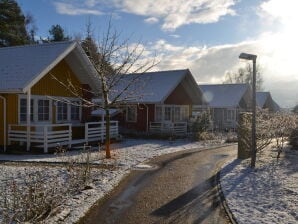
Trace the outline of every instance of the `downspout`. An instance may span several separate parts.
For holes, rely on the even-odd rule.
[[[6,152],[6,98],[0,95],[0,97],[3,101],[3,129],[4,135],[3,133],[4,140],[4,144],[3,142],[4,146],[4,152]]]

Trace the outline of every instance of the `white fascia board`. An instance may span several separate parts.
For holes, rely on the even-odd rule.
[[[97,72],[92,63],[81,46],[79,45],[76,46],[77,49],[80,53],[82,57],[79,58],[79,60],[82,60],[82,63],[87,71],[89,70],[91,74],[87,73],[92,82],[90,83],[89,84],[92,89],[93,86],[93,90],[96,91],[100,90],[100,87],[97,87],[96,82],[98,82],[98,80],[99,79],[95,78]]]
[[[62,53],[45,69],[37,76],[32,80],[23,88],[23,92],[25,93],[26,92],[30,89],[42,78],[61,61],[76,47],[77,43],[78,42],[75,42],[72,44]]]

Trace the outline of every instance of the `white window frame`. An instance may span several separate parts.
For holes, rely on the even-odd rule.
[[[55,97],[58,101],[55,102],[56,110],[56,123],[63,123],[67,122],[72,123],[80,123],[81,119],[82,111],[81,105],[81,101],[77,98],[67,97]],[[67,105],[67,119],[59,120],[58,119],[58,104],[59,102],[68,104]],[[78,115],[79,119],[71,119],[72,106],[73,107],[79,107],[79,113]],[[67,103],[68,102],[70,103]],[[76,106],[77,105],[79,106]]]
[[[27,116],[26,118],[27,114],[27,98],[19,98],[18,109],[18,119],[19,123],[26,123],[27,121]],[[21,100],[25,100],[26,104],[25,105],[25,113],[24,113],[26,116],[25,115],[25,120],[21,120]],[[30,114],[30,119],[32,123],[34,120],[34,101],[35,100],[31,99],[31,104],[32,112],[30,108],[31,113]]]
[[[235,121],[236,119],[236,110],[234,109],[227,109],[225,110],[226,114],[226,121]]]
[[[36,106],[37,110],[36,117],[37,117],[36,121],[39,123],[50,122],[51,120],[51,103],[49,99],[37,99],[37,103],[34,105],[38,105]],[[40,113],[39,112],[39,101],[44,101],[48,102],[48,112],[47,110],[48,115],[48,119],[41,119],[40,121],[39,117]],[[42,116],[43,115],[44,117],[44,114],[47,114],[43,112]]]
[[[52,122],[52,100],[47,97],[48,96],[38,95],[31,95],[31,102],[33,99],[33,122],[31,119],[31,123],[34,124],[47,124]],[[48,100],[49,102],[49,120],[45,120],[41,121],[38,120],[38,100]],[[27,97],[25,94],[22,94],[18,95],[18,120],[19,124],[25,124],[28,122],[26,121],[21,121],[20,110],[21,103],[21,99],[27,99]]]
[[[130,105],[132,106],[127,106],[126,109],[126,121],[129,122],[133,122],[133,123],[137,122],[137,106],[135,105]],[[128,119],[130,118],[129,113],[131,110],[132,108],[134,111],[133,118],[135,119]]]
[[[55,103],[56,107],[56,121],[57,123],[64,122],[69,120],[68,117],[68,112],[69,108],[68,110],[69,105],[66,102],[58,101]],[[64,114],[64,110],[66,107],[66,113]],[[60,119],[59,120],[59,116],[60,114],[62,118]],[[61,110],[63,111],[59,111],[59,108],[63,109]],[[65,119],[64,116],[65,115],[66,115]]]
[[[52,118],[53,112],[53,106],[57,105],[57,101],[52,100],[55,99],[59,100],[62,102],[68,101],[72,103],[67,104],[67,120],[58,120],[57,117],[58,119],[57,112],[58,114],[57,106],[56,109],[56,123],[63,123],[67,122],[76,123],[80,123],[82,112],[81,103],[80,99],[72,97],[56,97],[52,96],[36,95],[31,95],[31,103],[33,100],[33,120],[31,120],[32,125],[33,124],[45,124],[52,123],[53,121],[53,116]],[[39,121],[38,118],[38,101],[41,100],[48,100],[49,102],[49,120]],[[21,112],[20,114],[21,108],[21,99],[23,99],[27,100],[27,96],[25,94],[21,94],[19,95],[18,96],[18,123],[21,124],[26,124],[27,121],[21,121]],[[77,104],[79,108],[79,120],[72,120],[71,117],[71,107],[76,105],[73,104]]]
[[[82,111],[81,106],[81,102],[78,100],[72,100],[71,103],[69,113],[70,113],[69,118],[71,122],[80,122],[81,118]],[[78,109],[78,119],[72,119],[72,108]]]
[[[155,105],[155,122],[183,122],[188,120],[189,116],[189,106],[187,105],[166,105],[162,104],[164,105]],[[165,108],[170,108],[170,120],[165,120]],[[157,115],[157,108],[160,109],[161,107],[161,116],[159,115]],[[175,114],[176,111],[175,110],[176,108],[180,108],[179,115]]]

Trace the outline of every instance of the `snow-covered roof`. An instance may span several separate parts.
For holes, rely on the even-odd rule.
[[[80,46],[80,44],[74,41],[67,41],[65,42],[59,42],[44,44],[29,45],[0,48],[0,92],[25,92],[37,82],[62,60],[65,59],[72,67],[72,69],[79,79],[84,84],[91,84],[91,88],[95,89],[94,68]]]
[[[258,107],[263,108],[264,104],[266,103],[267,99],[271,97],[270,92],[257,92],[256,95],[256,102]]]
[[[203,92],[204,97],[210,107],[221,108],[230,107],[234,107],[238,106],[242,98],[245,93],[249,88],[249,84],[212,84],[208,85],[199,85],[200,88]]]
[[[128,83],[130,83],[132,79],[136,79],[133,85],[121,96],[121,100],[134,103],[163,103],[167,98],[175,89],[180,83],[184,83],[186,91],[191,91],[191,94],[189,94],[193,101],[198,102],[198,105],[202,100],[202,94],[195,81],[192,75],[188,69],[184,69],[180,70],[159,71],[155,72],[147,72],[143,74],[130,74],[125,77],[112,91],[111,101],[115,96],[125,88],[127,87]]]
[[[261,108],[264,108],[267,101],[269,104],[268,106],[267,104],[267,108],[269,106],[268,110],[269,109],[274,112],[280,111],[280,107],[273,99],[270,93],[271,92],[257,92],[256,94],[256,98],[257,106]]]

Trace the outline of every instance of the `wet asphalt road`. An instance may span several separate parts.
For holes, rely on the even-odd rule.
[[[227,159],[236,158],[236,153],[237,149],[235,145],[199,151],[201,150],[191,150],[165,155],[152,160],[148,163],[157,167],[155,170],[137,171],[133,171],[116,189],[111,195],[100,202],[85,218],[81,220],[81,223],[108,224],[132,224],[163,223],[183,224],[194,223],[204,223],[208,224],[217,223],[224,224],[229,222],[220,202],[218,195],[216,184],[216,174],[219,168]]]

